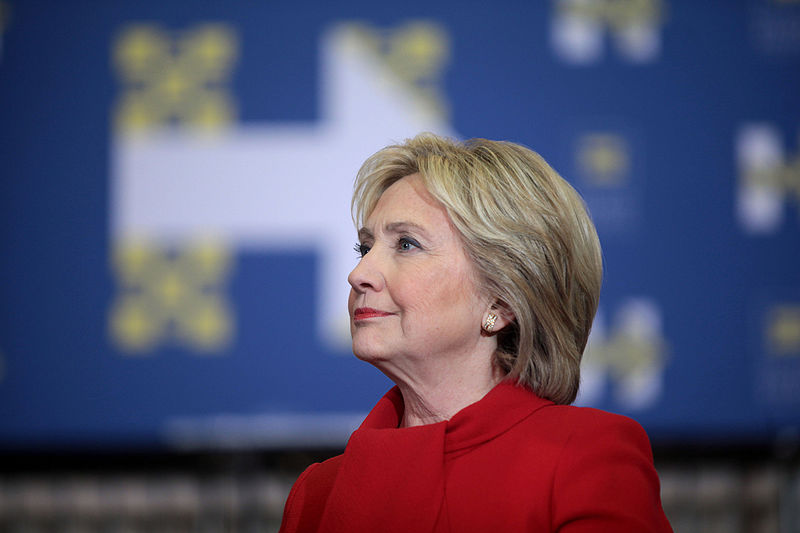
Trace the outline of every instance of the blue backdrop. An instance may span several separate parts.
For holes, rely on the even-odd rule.
[[[59,2],[2,0],[0,9],[0,447],[137,445],[226,446],[338,445],[390,384],[377,370],[352,358],[346,341],[346,273],[357,260],[351,250],[355,237],[348,211],[351,182],[363,158],[389,143],[427,129],[462,138],[483,137],[520,142],[538,151],[585,196],[604,244],[606,274],[599,314],[584,364],[581,403],[627,414],[642,422],[654,440],[763,439],[800,427],[800,38],[800,3],[774,0],[698,1],[407,2],[400,6],[370,2]]]

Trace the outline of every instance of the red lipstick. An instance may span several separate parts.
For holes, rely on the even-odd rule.
[[[371,308],[365,307],[355,309],[353,315],[354,320],[359,320],[371,318],[382,317],[392,315],[389,313]]]

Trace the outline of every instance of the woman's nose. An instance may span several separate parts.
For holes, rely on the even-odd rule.
[[[375,250],[371,250],[360,259],[358,263],[348,276],[348,282],[355,291],[360,293],[370,289],[377,292],[383,288],[383,277],[380,270]]]

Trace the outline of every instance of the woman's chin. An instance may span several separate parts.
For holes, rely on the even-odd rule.
[[[390,354],[388,354],[386,350],[378,346],[366,345],[363,343],[353,341],[353,353],[358,359],[368,363],[378,365],[381,361],[385,361],[390,358]]]
[[[354,346],[353,351],[354,355],[360,360],[367,362],[372,363],[381,359],[377,352],[373,350],[357,349]]]

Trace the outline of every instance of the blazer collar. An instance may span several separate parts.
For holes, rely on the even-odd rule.
[[[444,453],[452,452],[479,445],[502,434],[540,408],[553,404],[553,402],[539,397],[526,387],[520,386],[510,381],[503,381],[497,385],[480,400],[457,412],[450,420],[431,425],[435,426],[444,425]],[[404,412],[404,405],[402,395],[397,387],[392,387],[372,410],[362,424],[360,429],[388,429],[402,431],[410,430],[415,428],[398,428]]]

